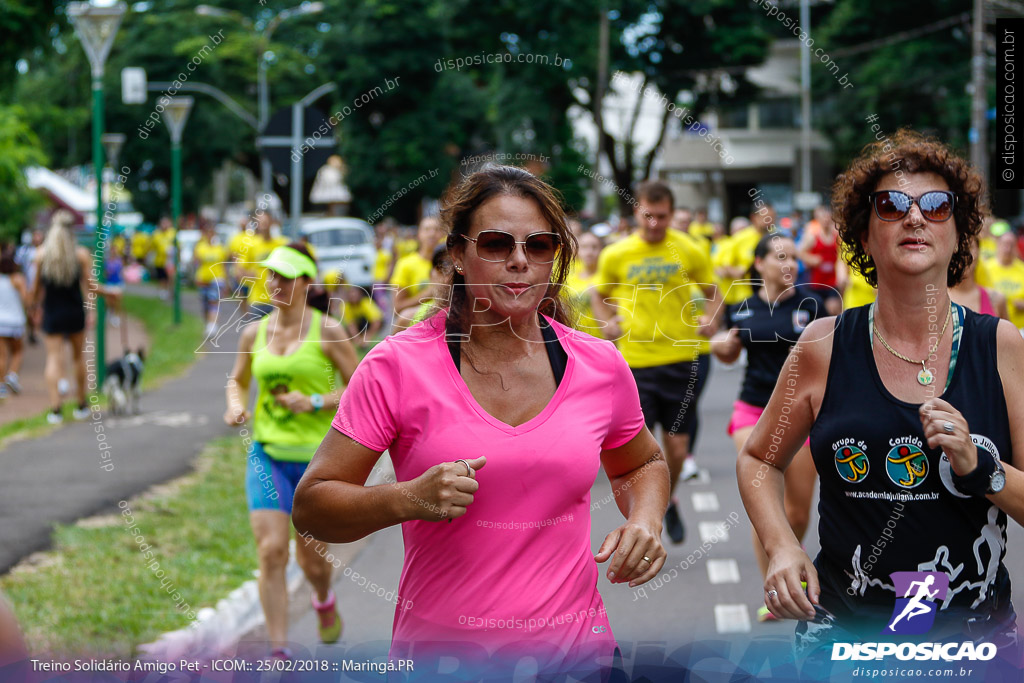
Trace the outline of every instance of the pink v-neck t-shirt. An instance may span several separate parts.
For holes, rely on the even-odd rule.
[[[599,568],[591,551],[590,491],[600,470],[601,450],[622,446],[642,431],[644,420],[633,375],[613,344],[550,321],[568,358],[565,373],[551,401],[539,415],[515,428],[492,417],[476,402],[454,364],[444,338],[443,312],[378,344],[359,365],[343,395],[332,427],[374,451],[389,450],[398,482],[414,479],[436,464],[487,455],[486,465],[476,473],[480,486],[466,515],[449,522],[410,521],[403,524],[405,556],[393,629],[392,658],[407,657],[426,650],[426,644],[457,641],[511,659],[527,654],[552,663],[612,654],[615,643],[597,586]]]

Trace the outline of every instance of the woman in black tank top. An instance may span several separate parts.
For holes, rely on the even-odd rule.
[[[837,641],[985,641],[999,647],[999,658],[1017,662],[1015,615],[1010,599],[1010,573],[1004,564],[1007,515],[1024,524],[1024,475],[1020,468],[1024,455],[1024,341],[1010,323],[974,313],[950,302],[946,289],[960,280],[970,259],[969,239],[978,233],[983,215],[982,183],[974,170],[940,143],[906,130],[868,148],[835,183],[836,219],[851,262],[879,290],[876,303],[811,323],[787,360],[771,398],[737,462],[738,484],[748,513],[770,559],[763,597],[777,617],[797,619],[797,653],[805,655]],[[819,534],[821,551],[813,563],[802,550],[787,522],[782,504],[783,472],[807,436],[821,480]]]

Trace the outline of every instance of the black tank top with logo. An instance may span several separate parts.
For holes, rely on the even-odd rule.
[[[1011,611],[1009,577],[1003,562],[1006,544],[1006,515],[985,497],[966,497],[953,487],[949,462],[940,450],[927,447],[917,405],[898,400],[884,387],[872,354],[868,306],[847,310],[837,319],[826,388],[819,414],[810,432],[811,450],[820,479],[819,532],[821,551],[815,561],[822,585],[821,605],[834,614],[869,619],[892,612],[896,597],[890,573],[900,571],[941,571],[949,576],[948,594],[939,606],[949,617]],[[997,365],[996,344],[997,318],[976,314],[957,305],[960,337],[953,374],[941,397],[964,415],[974,443],[1009,464],[1012,456],[1008,414]]]

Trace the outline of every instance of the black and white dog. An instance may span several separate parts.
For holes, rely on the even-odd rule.
[[[141,394],[141,380],[144,367],[145,351],[141,348],[137,351],[127,351],[123,357],[108,364],[106,370],[106,379],[103,386],[104,392],[108,398],[111,413],[115,415],[128,413],[129,407],[134,414],[140,413],[139,402]]]

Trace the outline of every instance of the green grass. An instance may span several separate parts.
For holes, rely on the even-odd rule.
[[[153,495],[128,503],[137,529],[154,554],[146,559],[122,514],[113,515],[102,524],[56,526],[51,562],[0,577],[0,587],[12,603],[31,650],[75,655],[134,656],[139,645],[155,640],[160,634],[187,626],[191,619],[188,613],[213,604],[251,577],[257,563],[255,544],[249,528],[244,489],[245,451],[236,436],[212,441],[197,460],[197,471],[167,493]],[[165,586],[149,564],[158,561]],[[175,589],[181,598],[172,597]]]
[[[143,324],[149,340],[146,352],[146,369],[143,381],[145,390],[151,390],[169,378],[179,375],[195,358],[194,351],[203,340],[203,324],[200,318],[184,311],[180,326],[173,325],[173,310],[170,305],[155,298],[131,295],[124,295],[123,302],[124,310]],[[30,438],[42,435],[55,428],[46,422],[46,410],[37,415],[0,424],[0,448],[11,438]],[[107,338],[107,349],[119,348],[120,340]],[[66,421],[71,419],[72,405],[64,406],[64,416]],[[134,348],[140,345],[137,339],[130,347]]]

